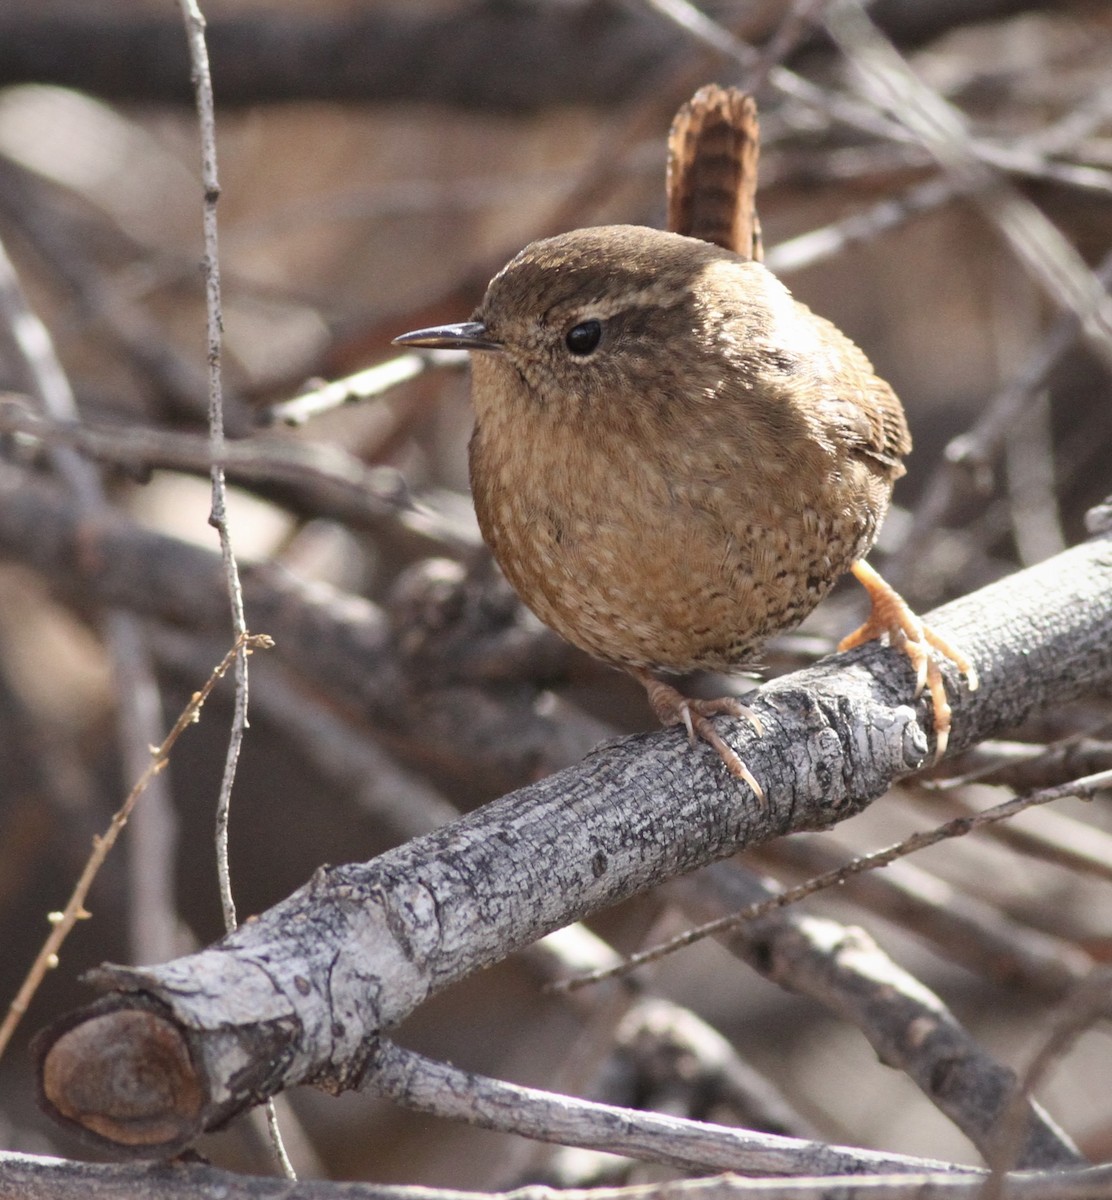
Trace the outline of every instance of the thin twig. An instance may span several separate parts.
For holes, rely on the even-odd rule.
[[[868,872],[847,883],[846,894],[850,902],[930,944],[937,954],[967,967],[976,974],[1003,986],[1058,998],[1066,994],[1093,968],[1090,956],[1068,940],[1032,928],[1010,917],[1000,909],[906,860],[890,864],[884,871]],[[838,867],[851,853],[831,832],[818,837],[781,839],[765,848],[761,857],[797,873],[815,874]]]
[[[221,364],[223,320],[220,287],[218,235],[216,208],[220,192],[216,159],[214,103],[205,34],[205,20],[196,0],[181,0],[189,47],[201,139],[204,256],[202,262],[206,299],[209,402],[208,417],[212,458],[212,503],[209,522],[218,532],[235,633],[240,636],[246,628],[241,587],[227,519],[225,477],[221,461],[224,450],[224,424]],[[246,659],[237,659],[235,713],[217,808],[217,854],[222,908],[227,931],[233,930],[237,921],[228,868],[227,845],[230,794],[246,719],[247,686]]]
[[[991,836],[1021,854],[1062,868],[1077,876],[1112,882],[1112,834],[1062,813],[1041,812],[1034,814],[1026,823],[1004,824],[991,830]],[[948,811],[960,817],[974,811],[959,791],[946,791],[940,798]],[[932,799],[932,809],[936,809],[938,793]]]
[[[755,78],[765,78],[777,90],[802,104],[824,121],[834,119],[877,136],[906,141],[907,135],[899,124],[880,113],[875,108],[841,92],[825,89],[779,63],[767,68],[758,52],[724,25],[714,20],[689,0],[645,0],[646,5],[672,22],[690,38],[739,65],[746,73],[755,72]]]
[[[978,420],[968,431],[952,439],[946,449],[946,460],[934,473],[916,507],[912,525],[905,539],[903,548],[889,560],[886,574],[897,581],[908,573],[916,560],[922,556],[923,537],[943,523],[953,501],[959,481],[984,470],[995,460],[1006,438],[1058,363],[1076,342],[1081,330],[1081,322],[1077,312],[1067,311],[1059,315],[1043,338],[1016,372],[986,403]],[[1110,252],[1093,272],[1101,287],[1112,287],[1112,256]]]
[[[551,991],[567,991],[621,975],[715,934],[724,932],[825,889],[838,885],[848,878],[883,866],[945,840],[966,835],[974,830],[1009,818],[1026,809],[1068,797],[1090,798],[1098,789],[1112,785],[1112,771],[1105,771],[1072,782],[1019,797],[970,816],[959,817],[933,829],[916,833],[896,844],[861,857],[727,916],[700,925],[644,951],[631,955],[618,965],[567,979],[548,986]]]
[[[931,152],[946,171],[966,184],[972,196],[1009,244],[1014,254],[1059,306],[1075,314],[1090,346],[1105,364],[1112,365],[1112,301],[1074,247],[1040,209],[1008,185],[1004,175],[987,162],[969,132],[962,114],[920,80],[903,57],[880,31],[857,0],[831,0],[825,19],[826,27],[860,77],[864,91],[875,98],[876,103],[898,115],[900,123]]]
[[[206,302],[209,396],[209,428],[214,464],[224,450],[224,421],[221,364],[223,320],[220,287],[217,208],[220,192],[217,165],[214,97],[205,34],[205,19],[196,0],[181,0],[192,70],[200,132],[203,197],[204,274]],[[228,837],[231,795],[247,720],[248,698],[247,648],[237,642],[234,713],[216,811],[216,848],[220,898],[226,930],[230,933],[237,925],[228,854]],[[242,589],[228,524],[224,468],[215,464],[212,469],[212,503],[209,522],[218,532],[231,611],[233,629],[239,640],[247,634]],[[272,1100],[268,1102],[268,1123],[275,1155],[286,1178],[297,1178],[283,1145]]]
[[[269,421],[294,426],[300,426],[315,417],[344,405],[378,397],[397,387],[418,377],[432,367],[462,368],[461,356],[453,351],[426,351],[421,353],[411,352],[400,355],[336,381],[319,383],[297,396],[271,406],[266,415]]]
[[[855,244],[870,241],[915,217],[942,207],[963,193],[961,185],[948,177],[940,176],[916,184],[896,197],[886,197],[866,209],[778,244],[767,251],[765,263],[779,275],[807,268],[843,252]]]
[[[127,821],[137,801],[152,779],[159,775],[168,764],[170,751],[188,726],[197,722],[201,708],[215,685],[238,656],[259,648],[268,648],[274,644],[267,635],[244,634],[237,638],[233,646],[214,670],[201,690],[193,694],[170,731],[160,745],[152,750],[152,760],[111,820],[104,835],[94,838],[93,849],[64,909],[49,915],[54,927],[42,947],[0,1026],[0,1055],[2,1055],[16,1027],[47,972],[57,965],[57,955],[64,941],[77,922],[90,916],[83,906],[95,878]]]
[[[763,90],[772,71],[783,66],[784,61],[799,42],[811,31],[811,27],[817,23],[828,0],[792,0],[787,11],[770,37],[758,52],[757,58],[745,77],[745,91],[756,94]]]

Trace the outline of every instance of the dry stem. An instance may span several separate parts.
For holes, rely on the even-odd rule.
[[[64,909],[48,916],[53,928],[44,943],[0,1026],[0,1057],[6,1048],[14,1031],[46,974],[57,965],[59,951],[67,936],[79,920],[87,919],[91,915],[84,907],[85,899],[100,869],[127,822],[136,803],[152,779],[163,771],[168,763],[171,750],[186,727],[199,719],[200,710],[213,688],[242,651],[249,654],[254,649],[271,647],[274,641],[267,635],[253,635],[241,634],[201,689],[193,694],[163,742],[152,750],[152,761],[132,788],[124,802],[113,816],[104,835],[94,838],[93,849]]]

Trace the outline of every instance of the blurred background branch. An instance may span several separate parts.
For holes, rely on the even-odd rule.
[[[205,5],[220,137],[227,473],[250,628],[273,634],[286,661],[258,662],[230,837],[241,911],[260,912],[327,863],[366,859],[469,808],[580,759],[604,738],[653,726],[638,688],[568,648],[526,614],[486,559],[466,497],[467,398],[461,371],[399,369],[388,339],[404,329],[467,318],[491,273],[533,236],[582,224],[663,221],[664,132],[675,107],[708,80],[757,88],[763,131],[761,214],[769,262],[808,303],[861,343],[907,407],[916,445],[877,553],[878,563],[923,611],[1084,539],[1086,512],[1112,495],[1112,416],[1107,363],[1080,332],[1106,293],[1112,222],[1112,23],[1107,6],[1075,0],[877,0],[866,12],[931,113],[952,113],[971,172],[955,171],[912,119],[860,85],[870,42],[843,28],[839,50],[822,25],[840,6],[772,0],[714,0],[683,28],[675,5],[584,0],[411,0],[406,5],[212,0]],[[45,408],[16,336],[24,316],[9,307],[0,338],[0,919],[0,996],[10,996],[134,768],[228,644],[222,579],[208,515],[204,317],[192,90],[181,20],[158,0],[12,0],[0,7],[0,231],[24,305],[49,338],[74,409]],[[397,1035],[416,1051],[486,1075],[617,1105],[956,1162],[981,1161],[962,1129],[968,1092],[946,1114],[901,1070],[885,1070],[845,1009],[799,991],[757,939],[741,959],[709,942],[656,965],[635,987],[543,996],[552,951],[537,947],[461,983],[417,1010]],[[941,1004],[1001,1070],[1020,1070],[1057,1027],[1056,1009],[1112,952],[1107,800],[1064,802],[808,899],[797,920],[852,931]],[[167,775],[166,822],[108,866],[25,1031],[88,999],[78,974],[99,961],[159,958],[171,938],[207,943],[221,930],[208,839],[223,754],[221,696],[209,721],[190,733]],[[667,1182],[667,1172],[596,1152],[548,1149],[404,1111],[364,1092],[333,1099],[304,1088],[290,1096],[304,1127],[308,1172],[462,1188]],[[1112,706],[1094,687],[945,765],[945,779],[907,781],[836,832],[838,861],[1013,794],[1107,769]],[[1037,1098],[1090,1160],[1112,1154],[1108,1039],[1090,1030],[1056,1061]],[[0,1146],[38,1153],[78,1154],[76,1144],[34,1112],[26,1057],[17,1048],[0,1063]],[[993,196],[1005,188],[1068,253],[1072,283],[1052,302],[992,217]],[[590,921],[601,959],[678,931],[680,892],[634,899]],[[840,588],[803,628],[767,648],[766,676],[809,664],[859,621],[859,596]],[[832,866],[831,834],[801,834],[746,854],[747,868],[785,887]],[[385,361],[363,398],[284,427],[282,404]],[[222,1167],[267,1169],[256,1130],[241,1121],[201,1146]],[[145,686],[122,674],[108,627],[121,616],[151,669]],[[104,500],[85,503],[67,473],[75,465]],[[138,698],[154,712],[155,731],[129,713]]]

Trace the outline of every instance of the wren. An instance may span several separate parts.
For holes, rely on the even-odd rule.
[[[764,799],[759,783],[714,728],[711,715],[753,716],[736,699],[690,700],[654,673],[736,669],[752,664],[764,641],[799,624],[850,568],[870,591],[874,615],[843,647],[886,633],[909,654],[933,698],[939,754],[945,745],[950,713],[935,653],[948,657],[977,684],[969,661],[920,623],[898,596],[862,560],[873,544],[912,441],[900,402],[860,349],[828,321],[811,312],[763,265],[703,240],[644,227],[623,225],[584,229],[533,242],[495,275],[470,322],[410,332],[395,340],[403,346],[471,350],[475,425],[469,455],[474,501],[482,534],[511,584],[540,619],[582,649],[633,674],[644,684],[657,717],[711,743],[731,771]]]

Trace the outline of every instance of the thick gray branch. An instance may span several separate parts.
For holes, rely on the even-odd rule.
[[[323,869],[297,893],[205,951],[154,968],[104,968],[98,982],[118,992],[107,1004],[125,1009],[70,1019],[44,1043],[48,1096],[88,1126],[89,1098],[67,1099],[66,1082],[111,1074],[130,1088],[148,1067],[146,1050],[180,1038],[181,1086],[170,1107],[117,1127],[107,1107],[99,1132],[142,1153],[162,1152],[288,1085],[311,1081],[337,1088],[359,1085],[372,1065],[378,1033],[402,1020],[432,992],[585,915],[743,848],[791,831],[825,828],[860,810],[927,757],[926,700],[911,705],[912,675],[903,657],[877,644],[767,684],[753,703],[766,729],[760,739],[743,723],[719,725],[766,787],[767,808],[730,778],[710,750],[690,747],[676,731],[626,739],[597,750],[582,763],[507,796],[448,826],[365,863]],[[1076,548],[933,613],[929,619],[971,655],[983,683],[973,695],[951,680],[955,704],[952,744],[957,750],[1112,681],[1112,542],[1100,540]]]

